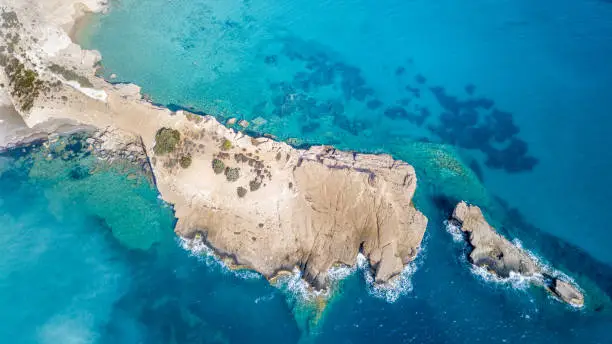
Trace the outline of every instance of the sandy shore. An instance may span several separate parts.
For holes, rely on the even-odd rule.
[[[79,45],[83,43],[81,40],[83,36],[87,34],[87,29],[91,24],[96,14],[97,13],[90,12],[83,9],[81,14],[76,16],[73,24],[67,32],[68,35],[72,42]]]

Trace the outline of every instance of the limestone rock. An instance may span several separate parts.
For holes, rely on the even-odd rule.
[[[517,247],[500,235],[489,225],[478,207],[468,205],[464,202],[460,202],[456,207],[453,213],[452,218],[468,236],[468,240],[472,248],[469,258],[472,264],[486,268],[490,272],[504,278],[509,277],[512,272],[528,277],[533,277],[533,281],[544,287],[560,299],[572,305],[580,307],[584,305],[584,296],[577,287],[557,277],[551,276],[550,272],[546,271],[525,251]]]
[[[462,231],[468,233],[469,241],[473,248],[469,256],[471,262],[476,265],[487,268],[489,271],[503,278],[509,277],[511,272],[517,273],[526,276],[531,276],[541,271],[531,257],[524,251],[516,247],[509,241],[500,235],[488,224],[479,208],[475,206],[468,206],[466,203],[462,202],[457,205],[452,217],[461,224]]]
[[[575,306],[582,307],[584,304],[584,296],[576,287],[571,284],[567,282],[557,278],[553,282],[549,287],[550,291],[564,301]]]
[[[181,207],[176,207],[179,220],[176,231],[179,235],[189,237],[204,233],[208,243],[222,255],[231,256],[236,264],[249,266],[269,277],[273,276],[280,270],[289,270],[296,265],[303,269],[305,279],[317,288],[326,288],[328,270],[336,263],[353,266],[360,251],[370,258],[376,282],[383,283],[399,274],[405,265],[416,256],[428,221],[411,203],[416,187],[416,173],[410,164],[395,160],[387,155],[371,155],[340,151],[324,146],[313,147],[306,151],[298,150],[262,137],[255,147],[252,140],[238,140],[236,149],[248,153],[258,150],[274,177],[267,180],[263,190],[252,192],[242,199],[221,200],[222,192],[211,202],[194,198],[187,215],[178,214]],[[163,169],[157,167],[158,185],[170,182],[182,185],[186,182],[173,173],[167,175]],[[216,181],[214,175],[201,179],[201,171],[197,181],[210,184],[197,188],[202,190],[221,189],[226,183]]]

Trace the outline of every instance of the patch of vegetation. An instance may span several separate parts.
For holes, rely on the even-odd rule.
[[[186,116],[186,118],[190,121],[197,123],[195,124],[202,122],[203,118],[202,116],[196,115],[191,113],[187,113]]]
[[[230,150],[232,148],[232,144],[230,140],[226,139],[225,139],[222,144],[221,146],[221,150],[226,151]]]
[[[227,181],[232,182],[233,182],[239,179],[240,177],[240,168],[233,168],[227,167],[225,170],[225,174]]]
[[[225,165],[223,161],[219,159],[213,159],[212,163],[212,167],[214,171],[216,174],[220,174],[224,172],[225,168]]]
[[[8,11],[2,10],[2,14],[1,12],[0,17],[2,20],[2,27],[5,28],[17,28],[19,25],[19,21],[17,15],[14,11]]]
[[[45,83],[38,78],[38,73],[25,67],[25,65],[15,58],[2,55],[0,59],[0,65],[4,67],[4,70],[9,79],[9,84],[12,88],[11,95],[19,99],[20,103],[20,107],[22,111],[29,111],[33,106],[35,100],[43,89]]]
[[[5,38],[7,43],[7,47],[6,45],[5,50],[12,54],[15,52],[15,48],[20,41],[20,37],[18,33],[10,34],[12,33],[6,33]]]
[[[155,145],[153,149],[156,155],[163,155],[168,153],[172,153],[176,148],[180,140],[180,131],[168,128],[162,128],[157,131],[155,138]]]
[[[49,65],[49,70],[54,73],[60,75],[66,79],[66,80],[78,82],[82,87],[93,88],[94,86],[90,81],[90,80],[72,70],[70,70],[62,66],[55,64]]]
[[[276,155],[276,157],[275,157],[277,161],[281,159],[281,154],[279,151]]]
[[[247,193],[247,192],[246,188],[245,188],[241,186],[237,188],[237,194],[240,198],[244,197]]]
[[[261,181],[256,179],[250,181],[249,184],[250,191],[255,191],[259,189],[261,185]]]
[[[189,167],[192,163],[192,157],[189,155],[185,156],[182,156],[179,161],[180,166],[185,169]]]

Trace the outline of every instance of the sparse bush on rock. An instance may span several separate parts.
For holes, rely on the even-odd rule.
[[[75,81],[80,84],[80,86],[88,88],[93,88],[94,86],[89,79],[83,76],[72,70],[66,68],[57,64],[52,64],[49,66],[49,70],[54,73],[63,76],[66,80],[71,81]]]
[[[241,186],[237,188],[237,195],[241,198],[245,196],[247,192],[246,188],[245,188]]]
[[[21,110],[27,112],[33,107],[34,102],[44,88],[44,82],[39,77],[38,73],[33,70],[29,69],[22,63],[18,59],[1,54],[0,66],[4,67],[4,71],[8,77],[9,84],[12,88],[11,95],[19,99],[19,106]]]
[[[261,181],[260,181],[256,179],[255,180],[251,180],[249,183],[250,191],[255,191],[259,189],[261,185]]]
[[[230,140],[226,139],[225,139],[222,144],[221,146],[221,150],[226,151],[231,149],[232,148],[232,144]]]
[[[220,174],[224,172],[225,168],[225,165],[223,161],[219,159],[213,159],[212,163],[212,167],[214,171],[216,174]]]
[[[192,161],[192,157],[189,155],[188,155],[180,158],[179,163],[181,167],[185,169],[189,167],[191,165]]]
[[[227,167],[225,170],[225,174],[226,178],[229,182],[233,182],[239,179],[240,175],[240,168],[233,168]]]
[[[180,140],[180,131],[168,128],[162,128],[157,131],[155,138],[156,143],[153,149],[156,155],[162,155],[173,152],[178,144]]]

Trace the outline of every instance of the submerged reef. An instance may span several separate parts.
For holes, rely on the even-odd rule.
[[[427,86],[427,79],[422,74],[416,73],[412,80],[407,79],[409,74],[414,74],[411,67],[400,66],[395,69],[393,77],[405,84],[402,91],[408,95],[399,95],[395,101],[384,100],[368,82],[359,68],[343,62],[334,54],[315,44],[292,37],[287,39],[280,52],[274,54],[274,68],[280,68],[286,64],[300,62],[303,68],[294,73],[291,80],[270,82],[271,98],[256,105],[252,111],[259,116],[284,118],[293,117],[301,126],[301,132],[306,138],[319,136],[323,132],[330,129],[326,124],[333,124],[332,133],[340,129],[356,137],[368,136],[380,125],[380,121],[389,121],[398,126],[410,125],[424,128],[431,134],[430,139],[483,153],[485,157],[483,162],[490,168],[503,170],[510,173],[531,171],[537,164],[539,159],[529,154],[528,143],[519,137],[520,129],[514,122],[512,114],[496,108],[494,100],[476,95],[476,85],[470,84],[465,85],[465,94],[461,97],[449,94],[442,86]],[[389,135],[381,132],[377,135]]]

